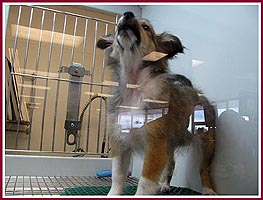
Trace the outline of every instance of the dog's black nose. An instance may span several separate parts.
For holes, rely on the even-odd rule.
[[[135,17],[133,13],[131,12],[126,12],[122,15],[127,19],[129,19]]]

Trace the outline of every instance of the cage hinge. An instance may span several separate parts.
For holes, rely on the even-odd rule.
[[[86,76],[90,76],[91,74],[89,70],[85,70],[84,66],[83,68],[82,65],[77,63],[73,63],[72,65],[68,67],[69,66],[62,66],[59,71],[61,73],[68,73],[73,76],[75,76],[82,77],[86,75]]]

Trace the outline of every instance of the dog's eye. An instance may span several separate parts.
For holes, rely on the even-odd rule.
[[[142,25],[143,29],[147,31],[150,31],[150,27],[147,25]]]

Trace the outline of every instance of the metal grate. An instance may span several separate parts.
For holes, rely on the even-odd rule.
[[[39,195],[43,196],[48,195],[59,195],[67,188],[79,186],[111,186],[111,178],[107,177],[79,177],[81,176],[74,177],[62,176],[64,177],[58,176],[60,177],[54,176],[44,176],[46,177],[38,176],[5,176],[5,196],[14,196],[21,195],[19,196],[32,195]],[[129,186],[134,186],[138,184],[138,179],[133,177],[129,177],[125,183]]]

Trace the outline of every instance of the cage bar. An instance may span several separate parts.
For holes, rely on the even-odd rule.
[[[26,50],[24,61],[24,70],[26,69],[26,65],[28,56],[28,51],[30,39],[30,32],[32,24],[33,14],[33,8],[31,8],[30,13],[30,17],[28,29],[28,33],[26,45],[25,52]],[[20,96],[19,100],[18,113],[22,112],[21,111],[22,103],[22,98],[24,97]],[[19,133],[19,128],[18,128],[16,134],[15,149],[17,149]],[[21,95],[23,95],[24,91],[24,86],[23,88],[24,80],[22,77],[22,84],[21,91]],[[18,126],[19,127],[21,120],[19,117],[17,124],[17,128]]]
[[[98,25],[98,21],[95,21],[95,32],[94,39],[93,52],[92,63],[91,78],[91,82],[93,82],[94,76],[95,63],[96,51],[96,43],[97,37]],[[90,124],[91,116],[90,118],[91,111],[91,107],[90,105],[88,112],[88,121],[87,134],[87,138],[86,151],[88,151],[89,143],[90,128]],[[89,92],[92,93],[93,87],[93,85],[90,85],[90,89]],[[89,101],[91,101],[91,97],[92,98],[90,95]],[[97,154],[98,152],[98,146],[97,148]]]
[[[53,13],[52,29],[51,38],[49,49],[48,64],[48,68],[47,73],[51,72],[50,71],[51,64],[51,60],[53,45],[54,32],[56,19],[56,13]],[[45,90],[44,101],[43,105],[43,109],[42,116],[43,114],[42,121],[41,134],[40,151],[42,150],[42,146],[44,133],[45,119],[46,110],[47,96],[47,90]],[[45,86],[48,87],[48,79],[46,79],[46,81]],[[54,144],[53,145],[54,139],[53,137],[52,144],[52,148]]]

